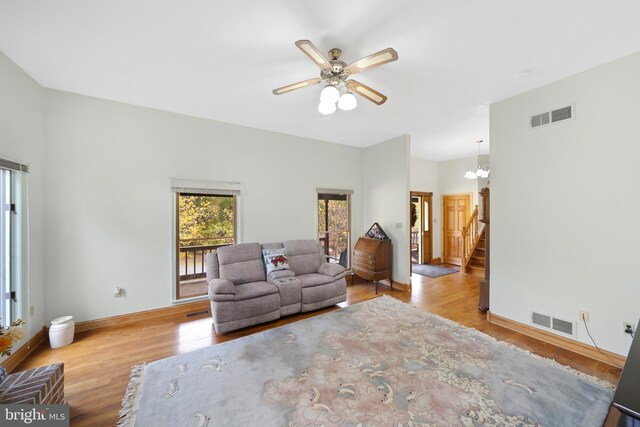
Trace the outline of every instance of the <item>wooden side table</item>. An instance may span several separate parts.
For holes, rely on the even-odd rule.
[[[45,366],[11,374],[0,385],[0,404],[64,404],[64,363],[56,363],[51,365]]]

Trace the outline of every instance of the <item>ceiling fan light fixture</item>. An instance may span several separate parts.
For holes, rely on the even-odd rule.
[[[340,97],[340,93],[338,89],[333,85],[329,84],[323,88],[321,93],[320,98],[321,103],[336,103]]]
[[[475,172],[471,170],[467,170],[464,176],[464,178],[469,179],[477,179],[477,177],[476,172]]]
[[[339,108],[345,111],[353,110],[358,104],[356,95],[360,96],[377,105],[382,105],[387,100],[386,96],[358,81],[351,79],[351,75],[398,60],[398,53],[390,47],[374,53],[349,64],[339,59],[343,53],[340,48],[334,48],[329,51],[329,57],[325,56],[310,40],[296,40],[295,45],[321,69],[320,77],[291,84],[272,90],[273,95],[279,95],[310,86],[325,82],[326,86],[322,89],[320,96],[320,104],[318,108],[320,114],[325,115],[333,114]]]
[[[319,113],[323,116],[327,116],[332,114],[336,112],[336,106],[335,102],[325,102],[321,101],[318,107],[318,109]]]
[[[357,100],[354,94],[348,91],[340,96],[338,103],[338,108],[344,111],[349,111],[355,109],[357,106]]]
[[[477,170],[476,175],[479,178],[488,178],[490,172],[488,168],[485,167],[487,166],[483,166],[483,167]]]

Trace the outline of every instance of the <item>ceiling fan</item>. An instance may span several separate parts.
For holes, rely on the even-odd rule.
[[[299,40],[294,43],[309,58],[321,68],[320,77],[306,80],[287,85],[273,90],[275,96],[324,82],[328,83],[321,92],[319,111],[322,115],[331,114],[336,111],[336,106],[343,110],[350,110],[356,107],[357,101],[353,92],[378,105],[383,104],[388,99],[385,95],[358,81],[350,78],[353,74],[397,60],[399,54],[392,48],[388,48],[365,57],[348,65],[339,59],[342,54],[341,49],[333,48],[328,52],[330,60],[309,40]]]

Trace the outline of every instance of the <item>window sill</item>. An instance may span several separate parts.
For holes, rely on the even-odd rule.
[[[173,305],[179,305],[194,302],[204,301],[209,299],[207,295],[201,295],[203,296],[198,296],[176,300],[175,299],[171,301],[172,306]]]

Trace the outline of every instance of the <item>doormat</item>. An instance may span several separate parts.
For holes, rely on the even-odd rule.
[[[445,275],[456,273],[460,271],[459,267],[450,268],[432,265],[426,264],[412,264],[412,273],[418,274],[424,276],[432,278],[436,278]]]

